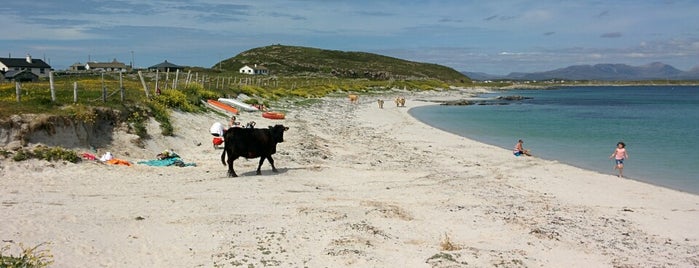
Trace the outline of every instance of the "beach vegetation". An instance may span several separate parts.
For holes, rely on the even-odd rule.
[[[4,244],[0,249],[0,267],[17,268],[36,268],[47,267],[53,263],[53,256],[48,249],[41,248],[48,243],[42,243],[33,247],[27,247],[20,243],[18,245],[11,241]],[[19,249],[19,254],[13,255],[11,251]]]
[[[0,148],[0,156],[3,156],[1,157],[6,158],[12,155],[13,153],[10,151],[3,148]]]
[[[460,250],[463,248],[462,247],[452,242],[450,238],[446,232],[443,238],[440,243],[440,250],[445,251],[453,251]]]
[[[166,103],[158,101],[149,101],[147,105],[153,117],[159,124],[162,135],[167,136],[174,136],[174,129],[170,121],[170,112]]]
[[[71,150],[60,147],[51,147],[40,145],[32,149],[21,149],[15,152],[13,156],[13,161],[24,161],[30,159],[37,159],[49,161],[67,161],[73,163],[77,163],[81,161],[81,159],[76,152]]]
[[[70,104],[72,105],[67,105],[65,109],[71,117],[75,119],[80,122],[87,124],[94,124],[97,118],[97,114],[92,106],[90,107],[83,104]]]
[[[135,134],[141,139],[145,139],[149,138],[147,131],[146,125],[146,121],[148,118],[146,111],[138,107],[134,107],[130,112],[127,121],[130,131]]]

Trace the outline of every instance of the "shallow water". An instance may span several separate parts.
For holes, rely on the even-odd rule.
[[[443,106],[439,105],[420,107],[410,110],[410,114],[419,120],[438,128],[476,140],[512,150],[518,139],[524,139],[525,148],[531,149],[537,157],[555,160],[604,173],[615,174],[613,161],[608,159],[618,141],[625,141],[630,158],[625,163],[624,173],[626,177],[692,193],[699,193],[699,144],[693,140],[699,137],[699,87],[642,86],[634,87],[618,87],[571,87],[554,90],[520,90],[486,94],[480,97],[490,97],[510,95],[520,95],[534,98],[502,105]]]

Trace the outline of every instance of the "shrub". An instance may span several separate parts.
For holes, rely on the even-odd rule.
[[[39,146],[32,150],[21,150],[17,151],[13,157],[13,161],[22,161],[30,159],[39,159],[49,161],[57,161],[61,160],[66,161],[73,163],[77,163],[81,161],[81,159],[76,152],[60,147],[55,147]]]
[[[145,125],[145,121],[147,118],[147,116],[145,112],[137,109],[138,110],[132,111],[127,120],[128,123],[135,133],[139,138],[144,139],[148,138],[148,135],[147,130]]]
[[[74,118],[84,123],[89,124],[94,124],[96,121],[97,115],[94,109],[85,105],[81,104],[74,104],[67,107],[69,108],[66,109],[70,115]]]
[[[31,248],[25,248],[23,244],[18,245],[21,251],[19,255],[15,256],[9,253],[12,244],[15,244],[11,242],[0,248],[0,267],[20,267],[25,268],[46,267],[53,263],[53,257],[48,250],[38,248],[46,244],[45,242]]]
[[[155,120],[159,122],[160,124],[161,133],[166,136],[170,136],[174,135],[174,130],[172,125],[170,121],[169,113],[169,109],[163,104],[157,101],[148,101],[148,106]]]
[[[188,100],[188,97],[182,91],[171,89],[162,91],[160,95],[156,96],[152,101],[163,105],[163,106],[175,109],[178,109],[185,112],[193,112],[197,110],[196,106]]]

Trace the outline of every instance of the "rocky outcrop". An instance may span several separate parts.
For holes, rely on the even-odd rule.
[[[527,97],[518,95],[515,95],[511,96],[499,96],[495,98],[499,100],[512,101],[519,101],[528,99],[532,99],[532,97]]]

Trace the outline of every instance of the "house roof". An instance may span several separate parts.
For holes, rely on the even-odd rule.
[[[248,65],[244,65],[246,66],[241,67],[241,69],[245,67],[252,68],[250,69],[257,70],[267,70],[267,68],[261,65],[254,66],[254,65],[252,66]]]
[[[166,60],[165,61],[159,64],[154,65],[148,68],[151,69],[168,68],[174,69],[177,68],[183,68],[185,67],[181,66],[171,63]]]
[[[92,69],[97,68],[128,68],[128,66],[123,63],[119,62],[115,59],[111,62],[89,62],[85,65],[90,65],[88,66]]]
[[[18,75],[25,73],[27,73],[27,75],[38,77],[37,75],[32,72],[25,69],[26,70],[15,70],[9,71],[4,74],[7,79],[11,79]]]
[[[32,59],[32,62],[30,63],[26,61],[26,58],[0,58],[0,62],[9,68],[17,67],[24,68],[52,68],[47,63],[40,59]]]
[[[69,67],[84,66],[84,65],[79,62],[77,62],[73,64]]]

